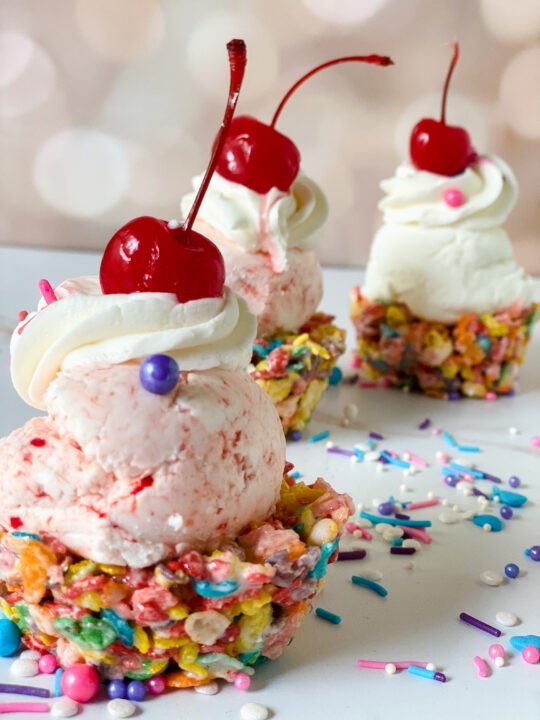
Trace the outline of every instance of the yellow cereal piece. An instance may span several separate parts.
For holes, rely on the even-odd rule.
[[[126,568],[122,566],[114,565],[103,564],[99,564],[98,567],[100,571],[106,574],[111,575],[124,575],[126,572]]]
[[[0,608],[7,618],[15,622],[17,622],[20,618],[20,614],[17,608],[7,603],[3,597],[0,597]]]
[[[58,638],[47,634],[45,633],[38,633],[37,636],[41,641],[44,645],[49,646],[53,645],[57,642]]]
[[[281,402],[290,394],[293,384],[299,376],[297,373],[292,373],[283,378],[263,379],[257,379],[257,383],[270,398],[275,403]]]
[[[99,663],[107,665],[115,665],[118,661],[116,657],[103,651],[95,650],[85,650],[83,653],[83,658],[92,660],[95,663]]]
[[[154,647],[160,649],[164,649],[179,648],[185,645],[190,642],[189,638],[184,637],[178,638],[170,637],[154,637]]]
[[[308,535],[312,528],[315,523],[315,517],[312,510],[309,508],[305,508],[301,513],[300,518],[300,522],[303,526],[303,534]]]
[[[80,595],[75,601],[79,606],[89,609],[95,612],[99,612],[102,608],[101,598],[99,594],[95,592],[85,592]]]
[[[262,591],[258,597],[245,600],[240,602],[237,606],[240,612],[245,615],[252,616],[256,615],[260,610],[264,606],[271,602],[271,596],[267,591]]]
[[[295,338],[292,343],[293,346],[296,347],[306,344],[309,340],[309,334],[307,333],[303,333]]]
[[[252,652],[259,648],[263,641],[263,637],[272,619],[272,612],[271,605],[268,603],[262,607],[258,613],[252,616],[244,615],[239,620],[240,633],[235,643],[239,652]]]
[[[204,679],[208,676],[208,669],[196,663],[199,653],[199,646],[195,643],[188,641],[180,650],[177,659],[177,663],[181,669],[192,674],[196,677]]]
[[[397,306],[392,305],[387,308],[386,315],[386,319],[387,323],[391,326],[396,326],[402,324],[406,321],[406,317],[404,312]]]
[[[486,314],[480,316],[481,320],[488,329],[490,333],[493,337],[502,337],[508,334],[509,328],[506,324],[498,321],[491,315]]]
[[[330,359],[331,356],[328,350],[321,345],[312,341],[308,341],[306,344],[313,354],[321,357],[325,359]]]
[[[458,364],[450,359],[444,362],[440,367],[440,370],[443,376],[448,379],[453,379],[457,374],[459,370]]]
[[[311,381],[302,395],[299,405],[299,409],[300,417],[305,420],[309,419],[312,411],[319,401],[328,384],[326,380],[315,379]]]
[[[66,584],[70,584],[81,577],[92,574],[98,569],[98,565],[94,562],[90,560],[84,560],[70,566],[63,577]]]
[[[136,626],[134,632],[133,644],[138,651],[142,654],[146,654],[149,650],[150,644],[149,638],[147,634],[140,626]]]
[[[185,619],[189,614],[188,609],[183,605],[177,605],[170,609],[167,614],[173,620],[177,621]]]

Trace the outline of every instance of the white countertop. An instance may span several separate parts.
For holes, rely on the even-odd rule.
[[[140,716],[149,720],[203,717],[207,720],[236,719],[243,703],[258,702],[271,709],[273,718],[321,720],[375,720],[382,718],[454,720],[458,717],[491,720],[518,713],[529,719],[540,718],[540,665],[530,666],[509,645],[510,635],[540,634],[540,564],[524,556],[524,549],[540,543],[540,449],[531,448],[531,437],[540,433],[540,330],[537,326],[516,396],[491,402],[468,400],[447,402],[380,389],[363,389],[344,383],[327,391],[308,430],[310,434],[330,429],[330,440],[347,450],[374,431],[385,436],[379,447],[398,452],[408,450],[430,462],[430,467],[409,478],[397,467],[378,473],[375,463],[351,464],[348,457],[327,452],[325,442],[289,442],[288,456],[309,483],[321,474],[339,490],[350,492],[356,503],[371,504],[374,499],[423,500],[430,491],[464,509],[480,509],[476,500],[444,485],[436,451],[450,452],[441,436],[417,427],[426,418],[464,444],[480,446],[482,452],[468,456],[478,467],[504,479],[504,490],[511,475],[519,476],[529,501],[499,533],[487,533],[462,517],[453,525],[440,523],[437,516],[452,509],[440,507],[414,511],[414,519],[431,519],[433,543],[410,557],[390,556],[387,544],[374,532],[373,542],[345,539],[341,548],[362,546],[368,551],[366,559],[333,564],[325,588],[314,604],[341,615],[341,625],[333,625],[310,615],[281,659],[258,668],[248,693],[228,686],[212,698],[189,691],[178,691],[140,704]],[[53,285],[66,277],[97,272],[99,258],[94,254],[0,248],[0,436],[9,432],[35,414],[18,399],[10,385],[8,369],[8,341],[19,309],[34,309],[39,296],[37,281],[44,276]],[[325,295],[321,309],[335,313],[339,324],[350,330],[349,349],[354,341],[348,314],[347,290],[361,279],[360,271],[325,269]],[[413,676],[403,671],[391,677],[383,671],[358,669],[356,659],[432,661],[448,677],[445,684]],[[482,584],[478,577],[486,569],[502,571],[509,561],[520,565],[521,575],[496,588]],[[379,570],[389,594],[384,598],[350,583],[350,575]],[[499,640],[458,621],[462,610],[502,629]],[[488,656],[488,647],[498,641],[508,650],[506,667],[496,668]],[[495,621],[496,611],[513,611],[522,621],[515,628],[504,628]],[[81,716],[90,720],[107,717],[104,704],[95,702],[85,706]],[[492,668],[489,678],[479,678],[472,660],[478,654]],[[349,404],[357,405],[359,414],[349,427],[342,427],[343,408]],[[10,682],[10,659],[1,659],[0,681]],[[492,484],[479,480],[478,488],[489,491]],[[43,676],[34,682],[46,686],[50,679]],[[350,373],[346,357],[341,364],[345,374]]]

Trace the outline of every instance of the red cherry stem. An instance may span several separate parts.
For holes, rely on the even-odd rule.
[[[238,39],[233,39],[227,45],[230,75],[230,82],[227,103],[222,122],[213,149],[210,161],[189,213],[182,226],[184,232],[190,231],[197,215],[222,151],[236,106],[247,62],[245,41]]]
[[[452,44],[453,54],[446,78],[443,90],[442,102],[441,111],[441,122],[444,126],[446,123],[445,115],[446,113],[446,105],[447,95],[452,74],[459,57],[459,47],[458,43],[454,41]]]
[[[290,88],[281,101],[276,110],[270,124],[273,129],[284,106],[287,102],[292,94],[298,89],[298,87],[315,74],[328,67],[339,64],[349,62],[363,62],[383,66],[388,66],[394,64],[390,57],[373,54],[364,56],[346,56],[328,61],[314,68],[303,76]]]

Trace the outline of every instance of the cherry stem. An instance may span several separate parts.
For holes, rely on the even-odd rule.
[[[284,106],[292,95],[298,88],[302,84],[313,75],[326,68],[335,65],[348,62],[363,62],[383,66],[388,66],[394,64],[391,57],[372,54],[364,56],[346,56],[328,61],[314,68],[299,79],[289,90],[285,95],[278,106],[270,123],[270,127],[274,128],[280,114]]]
[[[459,56],[459,47],[458,43],[454,41],[452,44],[453,54],[446,78],[443,90],[442,102],[441,111],[441,123],[446,125],[446,103],[448,90],[453,71],[458,60]]]
[[[191,208],[182,226],[184,232],[190,231],[197,215],[205,194],[208,188],[226,139],[229,127],[233,117],[238,99],[247,61],[245,41],[238,39],[233,39],[227,45],[230,75],[230,82],[227,103],[223,118],[213,149],[210,161]]]

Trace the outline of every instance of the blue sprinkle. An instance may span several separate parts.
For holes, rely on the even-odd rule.
[[[491,346],[491,342],[490,338],[486,336],[481,335],[477,337],[477,343],[483,351],[485,353],[488,351]]]
[[[268,350],[270,351],[274,349],[283,345],[283,340],[277,339],[275,339],[268,343]]]
[[[457,442],[455,440],[447,431],[443,431],[442,436],[442,437],[447,444],[454,448],[457,448],[458,446]]]
[[[391,541],[391,546],[396,547],[401,547],[403,543],[403,538],[393,538]]]
[[[431,527],[432,523],[428,520],[404,520],[376,515],[361,511],[359,514],[361,518],[367,519],[376,524],[379,523],[384,523],[395,526],[414,527],[420,528]]]
[[[253,352],[259,356],[259,357],[264,358],[269,354],[270,350],[271,349],[267,346],[260,345],[258,344],[254,344],[253,347]]]
[[[472,446],[458,445],[457,450],[461,452],[477,453],[482,452],[480,448],[476,446]]]
[[[469,474],[476,478],[480,479],[484,477],[484,473],[482,471],[467,467],[451,461],[448,471],[450,472],[454,469],[464,473]]]
[[[540,651],[540,636],[529,634],[531,635],[517,636],[512,636],[510,639],[510,643],[513,648],[521,652],[525,647],[530,646],[537,647]]]
[[[354,447],[353,450],[355,456],[361,461],[363,461],[365,456],[365,453],[361,450],[358,448]]]
[[[53,688],[52,693],[53,697],[59,697],[63,695],[63,692],[61,686],[61,679],[64,672],[62,668],[58,668],[55,672],[53,682]]]
[[[321,441],[329,437],[330,435],[330,430],[326,430],[314,435],[313,435],[308,438],[308,442],[312,443]]]
[[[495,486],[492,489],[492,494],[490,499],[497,497],[499,498],[501,503],[513,507],[521,507],[527,502],[528,498],[524,495],[520,493],[503,490]]]
[[[341,617],[338,615],[322,608],[318,607],[315,611],[315,615],[331,623],[336,625],[341,623]]]
[[[41,541],[41,537],[37,534],[21,531],[13,531],[12,530],[11,535],[17,537],[32,539],[39,541]]]
[[[337,538],[333,541],[324,543],[321,549],[321,556],[313,569],[308,574],[308,578],[321,579],[326,573],[328,560],[338,547],[339,543],[339,538]]]
[[[502,530],[504,525],[501,519],[495,515],[489,514],[478,514],[473,517],[473,522],[476,526],[480,527],[484,527],[486,524],[490,526],[493,532],[498,532]]]
[[[406,461],[394,457],[387,451],[381,451],[381,456],[387,460],[388,464],[403,468],[410,468],[410,463]]]
[[[386,597],[388,594],[388,590],[378,583],[369,578],[362,576],[352,576],[351,580],[355,585],[367,588],[372,590],[378,594],[382,597]]]
[[[369,437],[366,443],[370,450],[374,450],[375,448],[375,443],[373,439],[374,438]]]
[[[220,598],[231,594],[237,591],[239,586],[237,582],[230,580],[226,580],[221,582],[213,583],[206,581],[194,581],[194,590],[201,596],[207,598]]]
[[[339,384],[343,378],[343,374],[340,368],[335,365],[330,374],[328,381],[330,386],[335,386]]]

